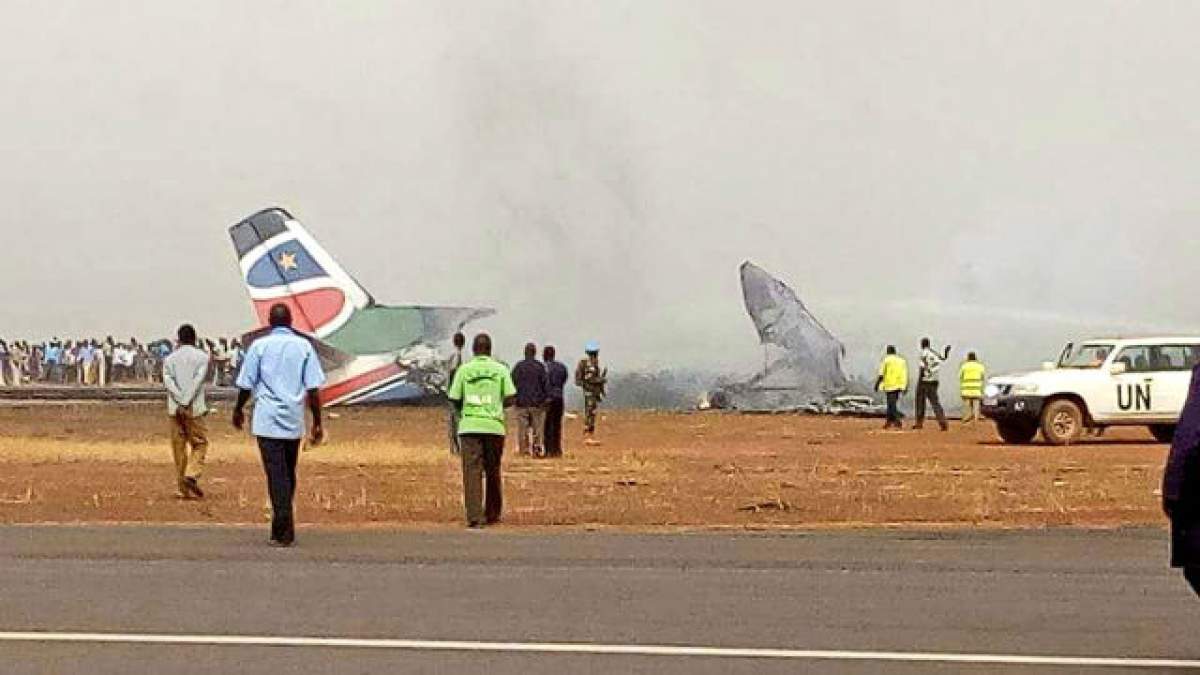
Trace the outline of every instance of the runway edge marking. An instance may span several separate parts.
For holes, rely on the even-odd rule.
[[[1190,669],[1200,669],[1200,660],[1149,658],[1046,656],[958,653],[788,649],[570,643],[534,643],[433,640],[263,636],[142,634],[48,632],[0,632],[0,643],[11,642],[233,646],[285,647],[512,653],[729,658],[752,659],[862,661],[1052,666]]]

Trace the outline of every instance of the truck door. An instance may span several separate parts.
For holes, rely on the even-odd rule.
[[[1130,346],[1119,350],[1100,380],[1100,389],[1096,394],[1092,415],[1098,421],[1106,423],[1130,424],[1155,418],[1154,406],[1163,404],[1154,400],[1158,388],[1150,359],[1151,348],[1147,346]]]
[[[1189,390],[1191,378],[1191,370],[1194,365],[1195,357],[1200,351],[1196,346],[1190,345],[1175,344],[1171,345],[1159,345],[1151,348],[1153,388],[1153,402],[1152,413],[1155,421],[1173,423],[1177,421],[1184,405]]]

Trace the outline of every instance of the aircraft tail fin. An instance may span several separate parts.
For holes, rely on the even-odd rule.
[[[373,298],[316,240],[303,226],[284,209],[275,207],[259,211],[228,229],[238,257],[243,279],[261,323],[265,326],[270,307],[277,303],[285,303],[292,309],[294,324],[298,330],[323,338],[347,324],[356,313],[375,304]]]

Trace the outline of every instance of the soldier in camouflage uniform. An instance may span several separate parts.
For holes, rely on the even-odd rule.
[[[584,442],[588,445],[594,445],[599,444],[594,439],[597,410],[606,393],[607,369],[602,369],[599,362],[599,344],[593,341],[588,343],[585,348],[586,355],[578,364],[575,373],[575,385],[583,390],[585,419],[584,430]]]

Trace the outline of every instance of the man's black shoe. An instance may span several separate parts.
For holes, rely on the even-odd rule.
[[[199,486],[197,480],[189,477],[190,478],[185,478],[185,484],[188,490],[197,498],[204,498],[204,493]]]
[[[294,545],[294,541],[286,541],[271,539],[269,542],[269,546],[276,548],[289,548]]]

